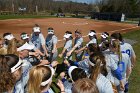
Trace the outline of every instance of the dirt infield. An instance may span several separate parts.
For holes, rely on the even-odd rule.
[[[59,41],[58,45],[59,47],[63,45],[63,41],[62,43],[64,33],[68,30],[73,32],[73,34],[76,29],[80,29],[84,37],[85,36],[88,34],[89,30],[97,30],[95,31],[99,34],[105,31],[110,32],[108,33],[117,32],[122,32],[120,33],[131,31],[135,29],[140,29],[139,27],[136,27],[136,25],[120,23],[115,22],[99,21],[87,19],[69,18],[50,18],[44,19],[45,18],[41,19],[16,19],[4,20],[0,20],[0,36],[2,36],[2,34],[6,32],[10,32],[13,33],[19,40],[19,36],[21,32],[26,32],[30,34],[32,33],[32,27],[33,27],[35,23],[39,24],[41,28],[41,30],[44,36],[46,37],[47,33],[47,29],[48,27],[52,27],[56,30],[55,31],[56,36],[58,36]],[[87,38],[84,40],[87,41]]]

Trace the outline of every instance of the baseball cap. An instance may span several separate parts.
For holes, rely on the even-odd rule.
[[[93,36],[97,34],[94,32],[89,32],[88,36],[89,34],[89,36]]]
[[[29,38],[28,34],[22,34],[21,36],[21,40],[22,38],[24,40]]]
[[[13,34],[8,34],[10,35],[6,35],[4,38],[4,39],[11,40],[16,37],[13,36]]]
[[[34,27],[33,30],[35,32],[40,32],[40,27]]]
[[[22,47],[17,48],[17,51],[21,51],[27,49],[27,50],[31,50],[34,49],[35,46],[33,45],[31,45],[26,42],[26,43],[21,46]]]

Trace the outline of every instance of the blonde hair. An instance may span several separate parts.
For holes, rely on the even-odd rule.
[[[111,45],[114,49],[115,47],[117,51],[115,51],[119,57],[119,62],[122,61],[122,55],[120,45],[120,41],[118,40],[113,40],[112,42],[111,40]]]
[[[41,86],[41,82],[45,81],[50,78],[52,73],[51,72],[50,68],[47,66],[36,66],[32,68],[29,73],[28,87],[28,91],[27,89],[28,93],[41,93],[41,89],[42,90],[47,86],[49,85],[47,85],[43,87]]]
[[[72,91],[72,93],[99,93],[98,89],[95,83],[91,80],[87,78],[85,78],[77,80],[73,86]]]
[[[7,54],[13,54],[18,55],[17,49],[17,45],[19,41],[15,38],[13,38],[13,39],[9,41],[7,49]]]

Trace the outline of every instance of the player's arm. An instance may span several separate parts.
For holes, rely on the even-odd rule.
[[[46,48],[44,36],[43,38],[43,35],[40,35],[42,47],[44,51],[44,52],[46,55],[47,56],[48,56],[48,52]]]
[[[74,52],[78,53],[77,54],[82,51],[86,49],[86,46],[85,46],[80,49]]]
[[[80,45],[78,44],[76,44],[67,54],[67,56],[70,56],[75,49]]]
[[[56,52],[57,48],[57,41],[58,43],[57,37],[54,37],[53,40],[53,48],[52,53]]]
[[[132,53],[131,57],[132,67],[135,65],[136,61],[136,56],[134,51],[132,47],[131,51],[132,49],[131,55]]]

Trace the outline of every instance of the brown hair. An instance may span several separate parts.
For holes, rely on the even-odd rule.
[[[3,42],[4,44],[4,38],[3,40],[0,36],[0,42],[1,40],[2,44],[0,48],[0,54],[4,55],[7,54],[7,49],[5,48]]]
[[[16,81],[15,76],[14,78],[11,72],[11,67],[12,67],[17,64],[17,63],[19,60],[18,56],[11,54],[8,55],[3,56],[5,55],[0,55],[0,87],[1,85],[0,89],[0,93],[6,92],[13,89],[15,84],[16,84]]]
[[[95,83],[91,80],[87,78],[85,78],[77,80],[73,86],[72,91],[72,93],[99,93],[98,89]]]
[[[48,66],[44,66],[40,65],[42,66],[36,66],[31,69],[29,73],[28,88],[28,93],[40,93],[42,89],[43,90],[46,86],[48,86],[47,84],[45,87],[41,86],[41,82],[48,80],[51,76],[51,73],[52,75],[50,68]]]
[[[89,58],[92,63],[96,65],[92,66],[90,66],[90,71],[91,75],[90,77],[95,83],[96,81],[98,76],[101,72],[105,77],[107,74],[106,63],[104,55],[103,56],[102,52],[95,52],[94,54],[90,55],[90,57]]]

